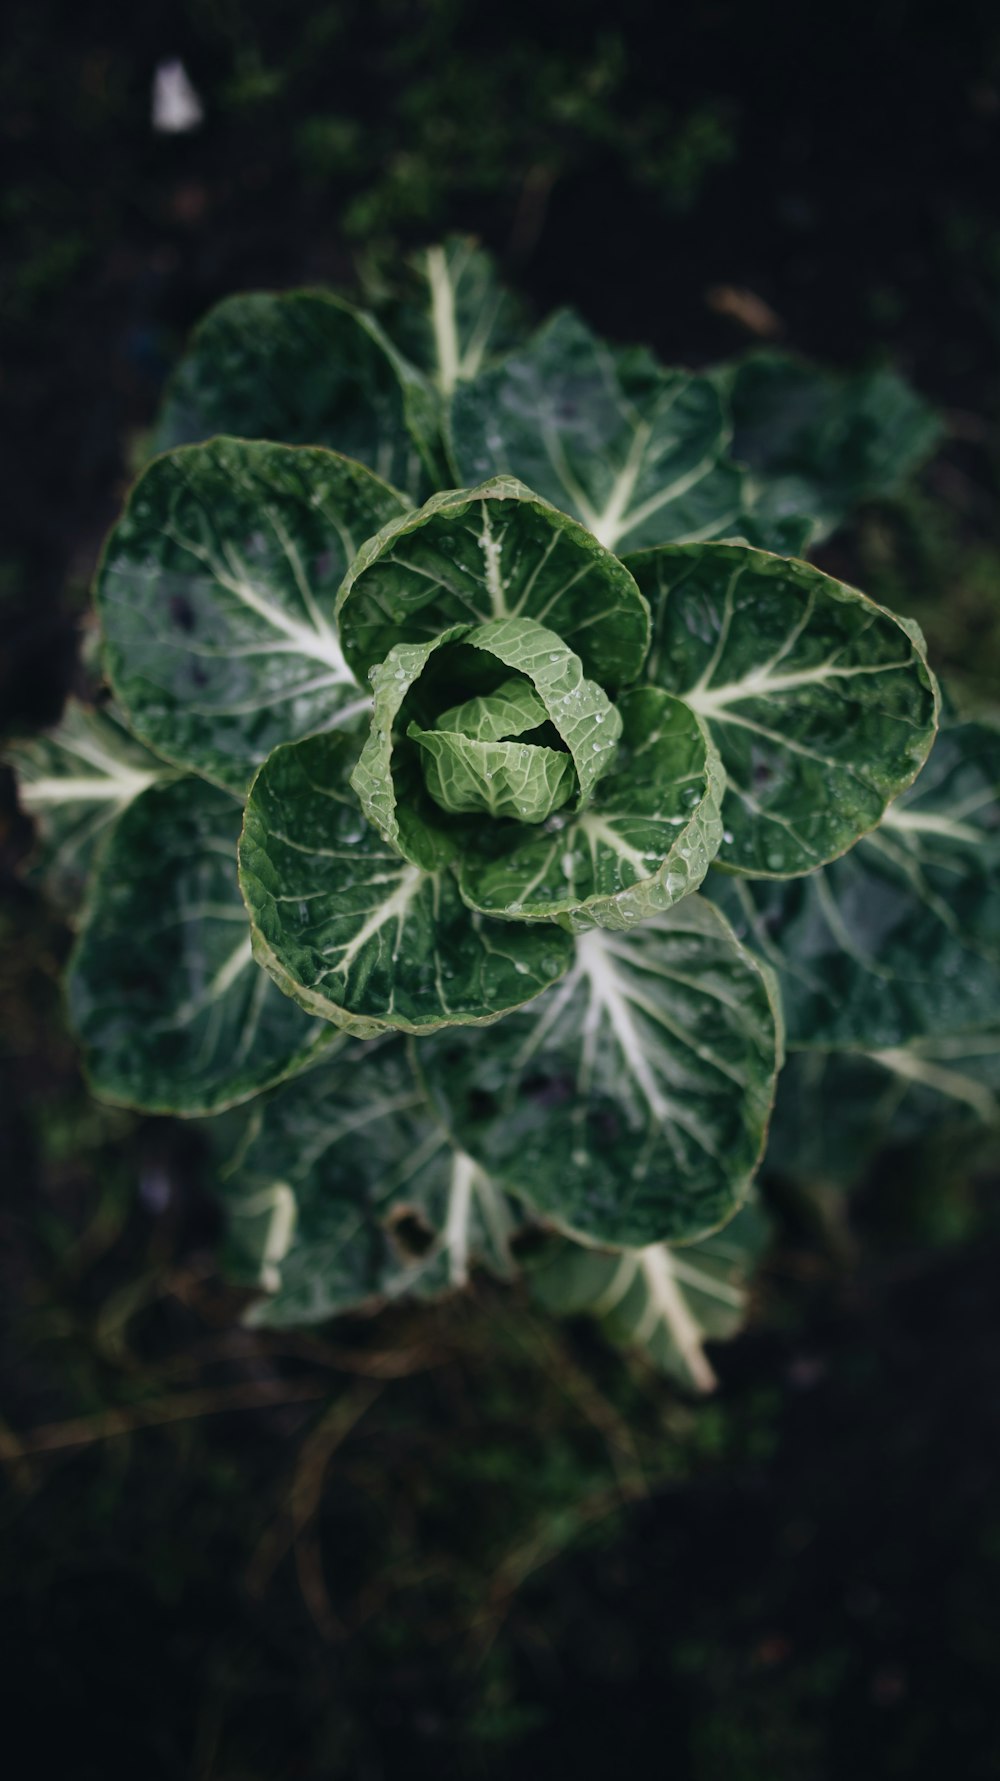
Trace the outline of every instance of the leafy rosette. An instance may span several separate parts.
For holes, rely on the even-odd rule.
[[[225,1191],[240,1268],[267,1288],[274,1321],[318,1316],[373,1297],[458,1284],[476,1256],[509,1273],[512,1233],[529,1218],[549,1227],[542,1295],[592,1307],[697,1382],[707,1379],[699,1344],[712,1301],[738,1307],[753,1241],[725,1250],[712,1235],[744,1206],[764,1146],[787,1016],[795,1042],[901,1049],[922,1026],[908,979],[888,1006],[854,964],[829,904],[851,909],[870,878],[901,907],[919,877],[941,947],[953,944],[946,874],[971,825],[901,800],[925,761],[937,728],[937,691],[917,628],[784,550],[803,545],[810,519],[758,440],[752,476],[734,457],[726,380],[665,370],[647,353],[609,348],[568,315],[529,336],[475,249],[453,242],[420,258],[383,323],[324,292],[228,299],[202,327],[170,391],[151,460],[107,543],[96,586],[112,705],[70,711],[57,735],[20,751],[24,798],[42,830],[37,867],[67,897],[89,881],[70,977],[70,1003],[96,1093],[140,1108],[206,1115],[262,1096]],[[826,529],[869,486],[888,486],[902,459],[896,430],[817,512]],[[966,894],[991,971],[997,944],[993,903],[971,863]],[[827,475],[825,409],[853,398],[819,390],[809,476]],[[980,1037],[990,1018],[977,1004],[958,1037]]]

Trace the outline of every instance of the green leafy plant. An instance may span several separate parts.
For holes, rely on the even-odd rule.
[[[241,1139],[221,1175],[233,1269],[262,1290],[249,1315],[276,1325],[462,1286],[476,1263],[508,1277],[521,1265],[543,1303],[599,1315],[610,1333],[701,1388],[713,1381],[703,1342],[736,1326],[766,1226],[750,1196],[788,1043],[991,1116],[1000,969],[996,732],[951,720],[933,752],[940,703],[919,630],[805,559],[863,498],[888,492],[934,443],[934,419],[892,373],[838,381],[772,352],[710,376],[665,369],[644,349],[610,347],[569,313],[530,333],[481,252],[459,240],[423,253],[372,314],[321,291],[229,298],[200,327],[167,395],[148,463],[106,545],[95,588],[110,698],[93,709],[71,704],[57,732],[18,750],[23,800],[41,830],[37,870],[81,912],[68,998],[95,1095],[127,1106],[193,1117],[246,1108]]]

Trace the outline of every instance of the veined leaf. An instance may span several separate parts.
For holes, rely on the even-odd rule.
[[[649,686],[623,695],[616,708],[625,727],[616,767],[599,784],[590,804],[575,815],[551,817],[541,830],[523,827],[499,836],[493,851],[481,831],[467,839],[458,864],[461,895],[471,906],[493,914],[526,920],[557,919],[572,932],[594,927],[624,929],[665,910],[699,887],[722,838],[720,810],[724,783],[720,760],[699,719],[681,702]]]
[[[153,437],[154,452],[207,440],[221,434],[294,445],[327,446],[368,466],[382,479],[418,498],[425,488],[427,465],[417,446],[433,427],[431,395],[416,372],[404,361],[372,317],[324,291],[240,294],[223,300],[199,326],[172,379]]]
[[[750,506],[761,523],[801,518],[811,523],[811,543],[818,543],[840,525],[862,501],[887,496],[930,455],[941,435],[941,424],[924,402],[894,372],[884,369],[847,376],[830,373],[778,351],[762,351],[719,373],[718,380],[730,400],[735,430],[733,456],[750,467]]]
[[[455,1140],[503,1186],[571,1235],[613,1247],[643,1247],[662,1241],[692,1242],[724,1224],[744,1200],[763,1145],[780,1052],[776,991],[769,974],[738,942],[710,904],[693,896],[629,936],[588,933],[578,941],[575,967],[556,989],[485,1036],[443,1033],[416,1048],[417,1066]]]
[[[334,620],[334,594],[360,542],[405,508],[405,499],[361,466],[327,451],[220,438],[155,460],[140,478],[106,546],[96,588],[109,677],[133,728],[168,759],[238,793],[276,743],[355,719],[369,709],[368,693],[356,684],[343,658]]]
[[[918,627],[881,609],[860,593],[808,566],[738,545],[717,543],[697,547],[669,546],[632,556],[628,562],[653,609],[654,636],[645,672],[648,679],[681,697],[703,719],[719,751],[727,776],[719,865],[756,876],[788,877],[804,873],[843,853],[878,823],[888,803],[912,781],[928,754],[937,726],[937,692]]]
[[[608,1252],[553,1237],[526,1271],[532,1294],[550,1311],[563,1316],[586,1314],[598,1320],[609,1340],[623,1348],[643,1350],[655,1368],[704,1393],[713,1390],[718,1382],[705,1350],[706,1342],[735,1334],[745,1320],[748,1279],[766,1239],[767,1225],[758,1207],[751,1201],[720,1233],[677,1250],[666,1244]]]
[[[256,778],[249,798],[240,850],[241,884],[253,925],[255,954],[282,989],[309,1011],[367,1038],[387,1028],[424,1033],[449,1024],[485,1024],[536,996],[564,973],[572,958],[572,941],[557,928],[534,929],[485,919],[465,908],[450,871],[428,872],[402,858],[365,822],[348,782],[357,751],[351,739],[329,733],[276,749]]]
[[[665,541],[716,538],[740,529],[743,474],[726,456],[730,426],[713,380],[661,368],[645,350],[610,348],[574,315],[563,311],[502,361],[455,388],[450,411],[449,446],[459,479],[468,485],[501,474],[513,475],[581,522],[606,546],[619,554]]]
[[[440,729],[425,730],[411,722],[407,734],[423,752],[425,782],[434,801],[449,814],[485,813],[494,818],[507,817],[527,823],[540,823],[573,796],[576,783],[570,754],[558,750],[513,739],[499,742],[483,742]]]
[[[101,853],[85,921],[69,970],[69,1001],[72,1020],[83,1043],[91,1087],[102,1099],[151,1111],[207,1115],[238,1104],[311,1062],[335,1037],[327,1023],[308,1018],[274,987],[252,958],[249,928],[235,873],[241,810],[229,795],[193,777],[151,786],[125,808]]]
[[[134,798],[156,782],[176,777],[176,771],[150,752],[119,723],[111,710],[91,709],[70,698],[57,727],[48,734],[10,745],[6,754],[16,773],[21,806],[35,820],[38,838],[31,869],[54,898],[72,905],[78,902],[98,848],[118,816]]]
[[[475,377],[492,356],[506,349],[520,332],[518,304],[497,280],[493,259],[469,238],[454,235],[441,244],[422,251],[409,261],[412,289],[387,311],[387,326],[403,350],[426,375],[444,401],[462,381]]]
[[[982,724],[946,720],[928,763],[911,789],[889,808],[880,827],[843,858],[804,880],[786,884],[710,875],[709,891],[748,943],[768,959],[780,977],[790,1045],[826,1049],[900,1047],[914,1040],[993,1029],[1000,1023],[1000,731]]]
[[[781,1076],[766,1156],[767,1171],[792,1180],[827,1184],[849,1191],[858,1185],[880,1151],[890,1145],[913,1144],[941,1131],[952,1134],[1000,1127],[1000,1028],[991,1032],[922,1039],[879,1051],[794,1052]]]
[[[466,636],[464,627],[451,627],[424,644],[396,645],[385,660],[370,670],[373,704],[371,725],[350,779],[364,815],[390,847],[414,865],[433,872],[454,858],[456,842],[442,821],[442,813],[430,798],[411,759],[409,773],[405,751],[402,760],[402,784],[397,789],[400,767],[396,721],[404,701],[437,650]]]
[[[457,852],[454,830],[442,825],[443,813],[474,809],[490,811],[491,785],[476,786],[476,773],[497,779],[497,814],[516,815],[527,821],[532,794],[560,790],[556,772],[563,774],[571,761],[576,774],[564,793],[584,800],[613,758],[622,722],[600,687],[583,676],[580,660],[552,631],[530,619],[498,619],[478,627],[452,626],[425,644],[397,644],[370,674],[374,701],[371,727],[351,780],[365,814],[388,843],[415,864],[433,871]],[[523,674],[535,693],[543,721],[548,719],[566,744],[569,754],[529,745],[504,761],[493,744],[471,739],[464,760],[466,802],[438,795],[432,774],[415,772],[394,726],[404,702],[438,649],[459,642]],[[406,735],[419,747],[436,753],[435,732],[409,724]],[[400,754],[406,795],[399,795]],[[472,792],[481,791],[480,804],[472,805]],[[455,759],[446,763],[454,781]],[[481,714],[471,720],[480,728]]]
[[[553,632],[580,657],[586,673],[610,688],[637,678],[649,643],[648,609],[629,572],[582,527],[511,478],[497,478],[475,489],[445,492],[432,498],[420,511],[389,524],[361,549],[343,584],[336,606],[345,656],[360,680],[399,643],[422,644],[456,624],[480,624],[499,619],[533,619]]]
[[[249,1322],[270,1326],[312,1322],[403,1294],[433,1294],[465,1286],[472,1266],[482,1261],[502,1275],[512,1271],[509,1243],[517,1224],[514,1209],[472,1160],[455,1150],[428,1107],[400,1044],[382,1042],[369,1047],[351,1043],[330,1062],[283,1088],[254,1110],[246,1136],[223,1181],[231,1262],[243,1279],[261,1285],[271,1296],[254,1307]]]

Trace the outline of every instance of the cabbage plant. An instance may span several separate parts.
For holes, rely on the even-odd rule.
[[[81,911],[68,1000],[94,1094],[135,1109],[193,1117],[246,1109],[235,1153],[219,1169],[233,1269],[259,1289],[252,1320],[293,1324],[464,1285],[476,1264],[508,1277],[523,1265],[544,1303],[602,1316],[609,1332],[700,1387],[712,1383],[703,1340],[735,1326],[764,1225],[752,1198],[786,1044],[947,1094],[988,1117],[993,1066],[1000,986],[996,732],[952,721],[936,747],[940,699],[918,628],[812,564],[807,555],[865,496],[889,489],[934,443],[934,418],[891,373],[836,380],[773,352],[706,376],[662,367],[646,349],[610,347],[568,312],[531,332],[478,250],[458,241],[428,252],[367,311],[321,290],[229,298],[200,327],[169,389],[148,462],[106,544],[95,585],[108,695],[68,709],[57,732],[19,749],[23,804],[40,822],[39,871]]]

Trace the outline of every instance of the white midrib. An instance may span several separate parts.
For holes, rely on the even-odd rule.
[[[469,1272],[469,1232],[472,1197],[477,1167],[465,1153],[459,1151],[454,1158],[446,1219],[443,1232],[443,1245],[447,1255],[449,1281],[453,1286],[460,1287],[467,1285]]]
[[[354,678],[349,671],[337,640],[331,632],[321,633],[311,627],[300,624],[258,594],[249,583],[234,577],[228,583],[230,589],[242,603],[255,612],[276,630],[289,639],[300,653],[329,667],[336,679],[350,681]]]
[[[995,1123],[999,1111],[996,1097],[988,1088],[960,1072],[915,1056],[902,1048],[889,1048],[867,1054],[885,1068],[907,1080],[921,1084],[970,1107],[987,1124]]]
[[[626,1061],[655,1119],[666,1123],[670,1110],[656,1083],[645,1057],[641,1039],[615,969],[608,957],[603,939],[596,931],[582,936],[578,942],[578,959],[580,967],[588,976],[591,986],[591,1002],[586,1021],[587,1027],[598,1017],[601,1010],[605,1012]]]
[[[397,889],[388,899],[374,910],[346,947],[335,968],[337,973],[345,974],[358,953],[388,922],[402,917],[425,875],[419,867],[407,866],[403,872]]]
[[[626,460],[613,485],[609,499],[601,513],[591,513],[588,522],[593,533],[606,548],[612,549],[631,522],[623,518],[635,489],[651,430],[649,423],[644,423],[636,429]]]
[[[432,323],[438,367],[438,385],[445,398],[451,395],[460,377],[460,356],[454,304],[454,290],[449,275],[444,250],[439,247],[429,249],[426,256],[427,275],[431,293]]]
[[[68,802],[129,802],[162,777],[156,771],[123,770],[113,777],[109,775],[98,777],[73,776],[40,778],[30,783],[24,782],[21,793],[24,805],[29,809],[35,806],[56,805]]]
[[[811,685],[823,684],[836,679],[848,679],[863,675],[899,670],[909,665],[905,662],[874,666],[836,667],[829,665],[782,674],[771,674],[766,669],[748,675],[739,681],[716,687],[698,684],[679,695],[688,706],[700,715],[709,717],[735,703],[753,698],[772,696]]]
[[[336,636],[327,626],[320,630],[311,625],[303,625],[258,592],[248,578],[244,565],[234,550],[227,550],[228,568],[224,569],[208,548],[169,530],[167,535],[205,565],[212,577],[246,607],[294,644],[300,653],[329,667],[335,678],[350,682],[353,678],[348,669]],[[301,591],[301,566],[296,557],[287,559]],[[310,595],[305,601],[307,608],[314,606]]]
[[[926,815],[906,810],[897,810],[889,806],[882,819],[882,825],[903,832],[932,834],[948,839],[981,846],[984,839],[983,833],[971,825],[945,816]]]
[[[485,501],[482,505],[483,530],[479,540],[483,553],[487,586],[490,597],[493,618],[498,619],[509,616],[502,576],[502,549],[500,541],[494,538]]]
[[[297,1221],[297,1203],[293,1190],[286,1182],[277,1182],[241,1202],[239,1211],[244,1215],[270,1214],[261,1260],[260,1283],[266,1291],[276,1292],[281,1285],[280,1264],[287,1254],[292,1242]]]
[[[672,1261],[667,1245],[658,1244],[639,1251],[639,1262],[649,1296],[649,1306],[633,1333],[637,1342],[647,1343],[659,1318],[667,1326],[697,1388],[704,1392],[712,1391],[717,1385],[717,1378],[704,1353],[703,1333],[690,1312],[674,1276]]]
[[[601,842],[619,856],[630,861],[643,878],[651,876],[651,870],[646,855],[626,842],[604,819],[593,813],[585,813],[577,819],[577,827],[596,841]]]

